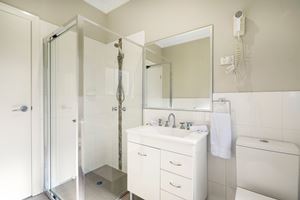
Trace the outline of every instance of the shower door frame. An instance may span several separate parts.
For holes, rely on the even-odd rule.
[[[83,99],[83,72],[83,51],[83,25],[82,27],[83,19],[81,16],[77,16],[71,20],[60,28],[59,28],[43,39],[44,72],[44,139],[44,190],[46,194],[51,200],[55,200],[60,199],[52,192],[51,183],[51,94],[51,42],[53,41],[61,35],[69,31],[76,26],[77,54],[76,74],[77,102],[77,115],[76,132],[77,133],[76,142],[76,200],[84,200],[84,176],[82,168],[82,164],[81,159],[82,159],[81,144],[81,127],[83,116],[83,105],[80,105],[84,102],[80,99]]]
[[[141,47],[144,52],[144,46],[133,41],[116,33],[101,25],[82,16],[78,15],[43,39],[43,61],[44,69],[43,67],[44,90],[44,190],[47,196],[52,200],[60,200],[51,190],[51,120],[51,52],[51,42],[74,27],[76,28],[77,52],[76,81],[77,95],[77,114],[76,129],[77,131],[76,144],[76,200],[85,200],[85,175],[83,171],[82,157],[82,126],[84,122],[84,22],[87,22],[101,29],[122,39],[130,42],[140,47]]]

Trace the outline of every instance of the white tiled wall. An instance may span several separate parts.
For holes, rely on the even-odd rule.
[[[299,121],[300,117],[300,91],[296,92],[271,92],[249,93],[218,93],[214,95],[214,98],[224,97],[232,102],[232,124],[234,128],[234,135],[243,135],[273,139],[293,142],[300,145],[300,125]]]
[[[232,93],[214,93],[214,99],[223,98],[230,100],[232,105],[231,110],[234,142],[236,137],[241,135],[246,136],[265,138],[286,141],[295,143],[300,146],[300,91],[295,92],[266,92]],[[235,196],[236,180],[236,165],[235,156],[231,160],[226,160],[215,157],[208,154],[208,177],[209,181],[208,185],[209,189],[209,200],[233,200]],[[173,112],[177,118],[177,122],[182,121],[192,121],[198,123],[205,122],[209,122],[209,113],[189,112],[179,111]],[[166,119],[170,111],[152,110],[144,110],[144,122],[148,122],[160,118]],[[233,155],[235,155],[234,143],[233,144]]]

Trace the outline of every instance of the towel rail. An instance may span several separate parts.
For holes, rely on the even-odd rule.
[[[221,103],[229,105],[228,106],[228,112],[231,113],[231,101],[224,98],[220,98],[216,100],[213,100],[213,103]]]

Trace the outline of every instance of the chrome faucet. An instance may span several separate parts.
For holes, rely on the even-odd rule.
[[[165,127],[169,127],[170,119],[172,116],[173,118],[173,123],[172,128],[176,128],[176,118],[174,114],[172,113],[170,113],[168,117],[168,120],[166,122]]]

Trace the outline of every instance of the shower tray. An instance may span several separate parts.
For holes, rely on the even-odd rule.
[[[127,174],[123,172],[108,165],[107,164],[90,172],[85,175],[85,187],[86,189],[85,194],[86,200],[116,200],[120,199],[125,200],[129,199],[127,194]],[[76,194],[75,188],[76,180],[71,180],[54,188],[53,187],[53,191],[61,200],[72,200],[76,199],[75,193]]]

